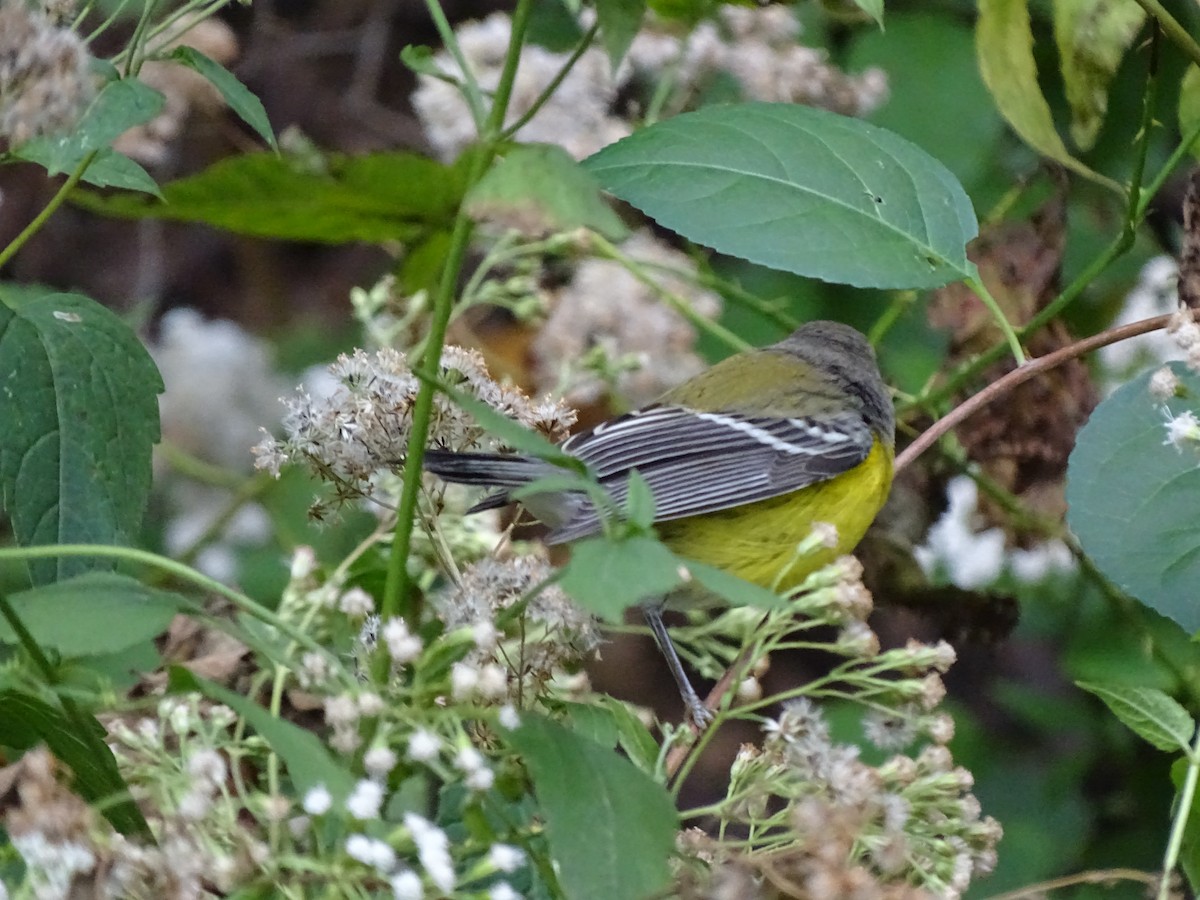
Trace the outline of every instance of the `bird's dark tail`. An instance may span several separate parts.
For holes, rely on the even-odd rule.
[[[510,454],[469,453],[427,449],[424,456],[424,468],[448,482],[499,488],[517,488],[559,471],[554,465],[539,459]],[[508,490],[502,490],[486,497],[468,511],[473,512],[502,507],[510,502]]]

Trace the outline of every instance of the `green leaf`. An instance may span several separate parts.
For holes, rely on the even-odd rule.
[[[265,740],[283,761],[300,797],[311,788],[323,785],[333,797],[335,803],[340,803],[349,795],[355,780],[351,773],[332,756],[315,734],[286,720],[275,717],[271,712],[253,701],[179,667],[170,669],[170,690],[176,693],[198,692],[228,706],[241,717]]]
[[[250,236],[330,243],[414,241],[430,230],[451,223],[463,193],[462,169],[444,165],[411,153],[389,153],[358,157],[332,157],[325,172],[272,153],[260,153],[234,157],[214,164],[199,174],[162,185],[162,201],[129,194],[103,195],[88,191],[75,191],[71,201],[98,213],[129,218],[151,218],[203,223]]]
[[[1072,110],[1071,135],[1076,145],[1085,151],[1093,146],[1107,111],[1109,85],[1122,59],[1145,22],[1146,11],[1134,0],[1054,0],[1054,26],[1067,98]]]
[[[859,120],[800,105],[751,103],[707,108],[659,122],[599,151],[584,163],[606,189],[687,238],[750,261],[799,274],[862,287],[899,288],[935,287],[973,274],[964,246],[978,231],[970,201],[952,174],[924,151],[900,137]]]
[[[653,494],[641,473],[636,470],[631,471],[628,480],[628,491],[625,500],[625,514],[628,521],[642,530],[646,530],[652,527],[655,514],[655,502]]]
[[[98,187],[110,187],[143,192],[161,198],[159,187],[150,174],[136,161],[108,147],[100,149],[87,169],[83,181]]]
[[[644,601],[660,597],[681,584],[680,561],[657,539],[645,535],[618,540],[601,537],[584,539],[573,543],[571,556],[560,581],[560,586],[586,609],[610,621],[618,621],[626,609]]]
[[[599,182],[561,147],[547,144],[516,145],[467,194],[467,209],[472,218],[497,222],[525,233],[537,235],[583,227],[589,228],[613,240],[621,240],[628,234],[628,230],[602,197]]]
[[[90,152],[107,147],[119,136],[130,128],[148,121],[160,112],[164,103],[163,95],[136,79],[120,79],[107,83],[93,100],[75,127],[67,133],[36,138],[14,149],[13,155],[44,166],[51,175],[73,172]]]
[[[176,613],[190,606],[190,602],[178,595],[148,587],[125,575],[97,572],[82,575],[11,595],[9,601],[25,626],[41,646],[52,648],[64,657],[94,656],[115,653],[156,636],[164,631]],[[17,638],[8,623],[0,618],[0,643],[17,644]]]
[[[609,749],[577,735],[547,720],[526,712],[519,727],[508,735],[513,746],[523,756],[545,819],[548,842],[567,898],[642,898],[656,894],[667,886],[670,873],[667,861],[673,850],[679,818],[665,789],[638,768]]]
[[[22,546],[68,543],[126,544],[139,528],[149,492],[151,451],[159,436],[157,395],[163,384],[152,360],[130,329],[111,312],[85,296],[3,284],[0,288],[0,453],[0,506],[8,512],[16,538]],[[45,584],[101,567],[100,562],[77,557],[30,561],[29,567],[34,584]]]
[[[231,109],[272,147],[277,149],[277,143],[266,112],[260,100],[233,75],[226,68],[194,48],[187,46],[181,46],[174,49],[167,57],[197,72],[209,81],[220,93]]]
[[[1078,682],[1078,686],[1100,698],[1115,716],[1134,732],[1158,749],[1170,752],[1187,752],[1196,730],[1196,724],[1183,706],[1168,695],[1156,689]]]
[[[692,560],[680,560],[695,580],[699,582],[704,588],[726,601],[729,605],[740,606],[751,606],[764,609],[774,609],[783,607],[786,603],[773,592],[715,567]]]
[[[1179,124],[1181,132],[1185,136],[1193,132],[1200,124],[1200,67],[1193,63],[1188,66],[1181,80],[1178,113]],[[1200,142],[1196,142],[1190,149],[1193,156],[1200,156]]]
[[[617,730],[617,740],[619,745],[634,764],[647,773],[653,773],[658,762],[659,746],[644,723],[634,714],[626,703],[609,696],[600,696],[599,704],[611,711]]]
[[[870,16],[881,29],[883,28],[884,6],[883,0],[852,0],[853,4]]]
[[[92,717],[87,717],[87,726],[93,731],[92,740],[81,734],[76,719],[69,717],[60,709],[31,694],[13,689],[0,690],[0,745],[25,750],[41,742],[45,743],[56,758],[70,768],[74,776],[73,785],[80,795],[98,808],[119,833],[129,836],[148,836],[150,831],[136,804],[128,798],[128,787],[118,769],[114,756],[105,743],[106,733],[102,725]]]
[[[601,42],[609,58],[614,71],[619,67],[640,27],[647,7],[646,0],[596,0],[595,8],[600,30]]]
[[[1200,630],[1200,529],[1195,512],[1200,508],[1200,457],[1190,449],[1179,450],[1165,443],[1165,419],[1191,410],[1200,396],[1200,379],[1178,363],[1170,365],[1189,395],[1162,403],[1148,393],[1149,372],[1120,388],[1098,406],[1079,434],[1068,464],[1067,483],[1068,523],[1097,567],[1116,585],[1161,614],[1177,622],[1188,634]]]
[[[1056,131],[1050,109],[1040,89],[1033,51],[1033,36],[1026,0],[980,0],[976,31],[976,48],[981,74],[1001,113],[1018,135],[1037,152],[1093,180],[1119,190],[1114,182],[1097,174],[1070,154]]]

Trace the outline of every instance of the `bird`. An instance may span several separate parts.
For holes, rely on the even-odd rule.
[[[734,354],[666,392],[657,401],[570,436],[558,448],[585,464],[618,513],[626,506],[631,473],[638,472],[654,499],[654,527],[660,539],[678,556],[704,563],[778,593],[799,585],[813,572],[854,549],[887,499],[893,475],[896,414],[870,342],[857,329],[833,320],[806,323],[778,343]],[[470,513],[505,506],[514,490],[563,470],[553,462],[518,454],[459,452],[427,449],[423,466],[446,481],[498,489],[471,508]],[[585,491],[558,490],[523,497],[521,503],[550,529],[543,540],[549,545],[564,544],[601,533],[606,513]],[[671,670],[693,722],[703,729],[713,717],[692,687],[662,619],[663,609],[703,603],[699,586],[692,581],[671,594],[643,604],[641,609]],[[820,550],[797,559],[796,549],[818,523],[834,526],[836,538]]]

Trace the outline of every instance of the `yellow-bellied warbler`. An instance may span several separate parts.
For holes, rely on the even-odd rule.
[[[679,556],[703,562],[761,586],[783,591],[801,584],[809,574],[855,548],[886,499],[891,484],[894,449],[894,408],[869,343],[857,330],[838,322],[809,322],[778,343],[729,357],[663,395],[657,402],[567,438],[560,449],[583,461],[620,510],[631,471],[637,470],[653,494],[656,529],[662,541]],[[429,450],[425,467],[448,481],[503,488],[474,506],[472,512],[509,503],[508,491],[562,471],[550,462],[517,455],[462,453]],[[522,502],[551,529],[545,541],[558,544],[596,534],[602,530],[602,514],[584,492],[564,491],[534,496]],[[711,716],[690,684],[661,620],[662,603],[643,609],[694,719],[703,726]],[[836,544],[796,559],[796,549],[820,522],[836,528]]]

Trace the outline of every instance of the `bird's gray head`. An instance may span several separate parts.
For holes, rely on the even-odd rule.
[[[874,351],[864,335],[852,327],[838,322],[819,320],[805,324],[775,346],[797,356],[835,380],[841,389],[858,399],[868,422],[881,436],[894,440],[895,418],[894,407],[886,385],[879,370]]]

